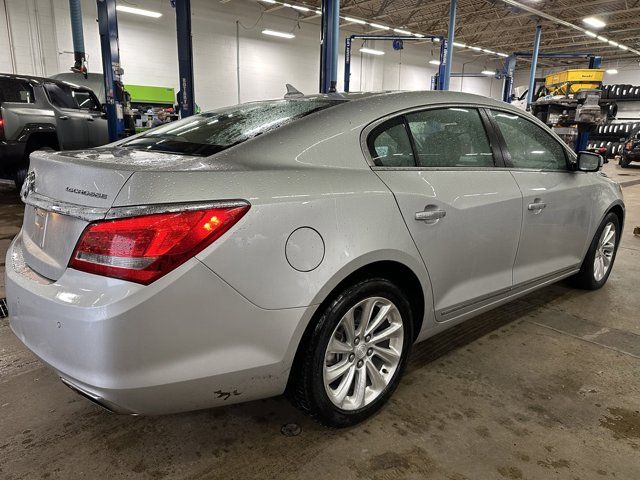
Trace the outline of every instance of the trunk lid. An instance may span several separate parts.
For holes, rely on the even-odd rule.
[[[22,234],[25,262],[40,275],[56,281],[65,270],[78,239],[88,223],[104,217],[120,190],[134,171],[115,168],[111,164],[92,161],[77,152],[52,153],[38,151],[30,156],[30,171],[22,191],[23,199],[26,203]]]

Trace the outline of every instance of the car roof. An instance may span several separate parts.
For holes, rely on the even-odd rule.
[[[44,77],[34,76],[30,75],[10,74],[0,73],[0,78],[6,78],[11,79],[22,80],[27,82],[31,84],[35,84],[52,83],[60,86],[69,87],[82,90],[92,90],[87,87],[82,86],[74,84],[70,82]]]

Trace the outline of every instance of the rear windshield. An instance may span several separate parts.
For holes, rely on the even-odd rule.
[[[0,103],[4,102],[27,103],[34,103],[33,89],[27,81],[14,78],[0,77]]]
[[[250,103],[201,114],[155,128],[120,145],[130,148],[178,153],[201,156],[209,156],[313,113],[343,102],[341,100],[313,99],[282,100]]]

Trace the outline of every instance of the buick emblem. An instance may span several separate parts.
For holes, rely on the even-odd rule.
[[[25,202],[29,194],[35,190],[35,184],[36,176],[35,171],[31,170],[27,175],[23,184],[21,188],[20,195],[22,200]]]

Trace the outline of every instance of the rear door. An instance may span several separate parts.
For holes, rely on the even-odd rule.
[[[88,123],[92,120],[88,112],[80,109],[72,94],[72,89],[66,86],[54,83],[47,83],[43,85],[56,114],[56,127],[60,144],[61,150],[68,150],[86,148],[90,146],[88,130]]]
[[[501,166],[501,153],[486,115],[475,107],[449,106],[410,112],[388,120],[372,128],[368,134],[367,147],[376,172],[394,194],[406,224],[425,262],[432,284],[436,319],[443,321],[471,312],[493,301],[512,287],[512,270],[517,248],[522,217],[522,196],[512,175]]]
[[[514,267],[514,285],[538,279],[548,275],[579,267],[589,239],[590,226],[592,221],[591,206],[594,200],[591,196],[595,193],[591,175],[569,169],[568,154],[563,144],[545,129],[526,116],[504,111],[492,110],[491,114],[498,128],[505,149],[504,154],[506,164],[523,194],[523,218],[521,238]]]

